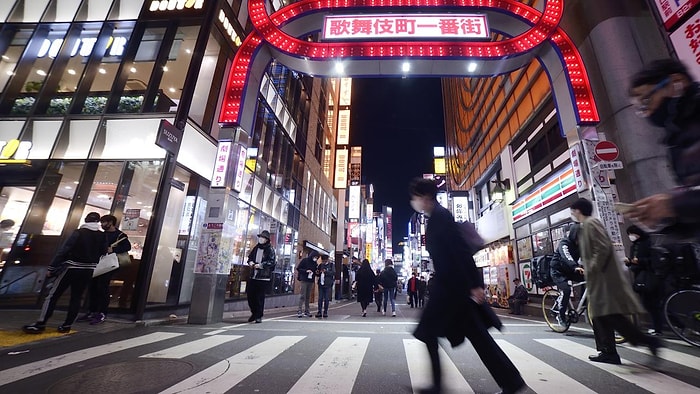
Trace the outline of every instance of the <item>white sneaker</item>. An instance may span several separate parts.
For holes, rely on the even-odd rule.
[[[382,315],[385,316],[386,315],[386,311],[382,311]]]
[[[396,312],[392,312],[392,317],[396,317]]]

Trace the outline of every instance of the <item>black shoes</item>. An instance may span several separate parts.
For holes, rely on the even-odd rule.
[[[315,317],[317,318],[321,318],[322,316],[322,315],[320,312],[316,314]]]
[[[93,319],[93,313],[87,313],[81,316],[76,319],[77,322],[85,322],[89,321]]]
[[[69,325],[60,325],[62,326],[58,326],[57,331],[60,333],[67,333],[71,331],[71,326]]]
[[[246,321],[251,322],[255,321],[255,317],[256,316],[252,315],[248,318],[248,320]]]
[[[650,351],[654,357],[658,357],[658,349],[662,347],[662,343],[660,339],[654,336],[649,336],[648,339],[648,346],[650,350]]]
[[[262,321],[262,319],[260,318],[258,318],[254,320],[255,323],[258,324],[256,323],[261,323]]]
[[[27,333],[28,334],[37,334],[41,333],[45,331],[45,325],[39,323],[35,323],[30,325],[26,325],[22,327],[23,332]]]
[[[597,355],[593,356],[593,355],[589,356],[589,360],[594,362],[598,362],[611,364],[620,365],[621,361],[619,355],[615,353],[605,353],[601,352]]]

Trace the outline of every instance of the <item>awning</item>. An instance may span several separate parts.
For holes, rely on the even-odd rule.
[[[323,249],[318,246],[310,241],[304,240],[304,247],[314,250],[320,253],[321,254],[330,256],[330,255],[329,251]]]

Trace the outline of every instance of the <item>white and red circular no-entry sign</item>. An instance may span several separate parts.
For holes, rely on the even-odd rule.
[[[613,142],[609,141],[601,141],[596,144],[594,149],[595,155],[599,160],[606,161],[613,161],[617,159],[619,154],[619,150],[617,146]]]

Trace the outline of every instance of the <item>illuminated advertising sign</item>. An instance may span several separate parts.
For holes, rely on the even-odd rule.
[[[339,121],[337,135],[337,145],[349,145],[349,136],[350,114],[350,110],[339,110]]]
[[[452,198],[453,210],[452,208],[454,218],[456,222],[463,222],[469,220],[468,213],[468,206],[469,202],[468,197],[460,196],[453,196]]]
[[[237,155],[236,156],[236,164],[234,176],[233,187],[234,190],[240,192],[242,188],[244,173],[246,165],[247,153],[246,148],[239,144],[236,144]]]
[[[686,66],[694,80],[700,80],[700,45],[697,44],[700,42],[700,10],[698,10],[690,19],[678,27],[675,32],[670,35],[670,38],[676,51],[678,57]]]
[[[574,171],[572,167],[568,167],[547,179],[542,185],[536,188],[526,195],[522,196],[512,204],[512,218],[513,222],[520,220],[542,209],[555,203],[572,194],[576,193],[576,179],[574,175]]]
[[[346,148],[341,150],[336,150],[335,170],[334,175],[334,189],[345,189],[347,186],[347,179],[349,151]]]
[[[21,141],[14,139],[7,141],[0,141],[0,164],[30,164],[30,160],[28,158],[33,143],[29,141]]]
[[[360,219],[361,192],[361,186],[357,185],[352,185],[349,187],[348,218],[351,219]]]
[[[226,187],[226,177],[232,145],[232,141],[219,141],[218,146],[215,165],[211,182],[211,187]]]
[[[446,162],[444,157],[437,157],[435,158],[434,159],[434,173],[437,174],[446,174]]]
[[[419,39],[432,38],[486,39],[490,37],[486,16],[479,14],[454,14],[432,15],[416,14],[412,15],[386,14],[384,15],[358,15],[326,16],[324,20],[323,38],[328,40],[377,39],[390,39],[413,38]]]
[[[699,4],[700,4],[700,0],[655,0],[657,9],[666,29],[670,31],[672,27],[676,24]]]
[[[150,2],[149,11],[155,12],[160,11],[169,11],[189,9],[202,9],[205,1],[203,0],[154,0]]]
[[[83,38],[76,38],[73,42],[70,56],[74,57],[79,55],[83,57],[87,57],[91,55],[97,41],[97,37],[85,37]],[[58,54],[60,49],[64,42],[64,39],[44,39],[37,54],[37,58],[42,58],[47,56],[54,59]],[[110,37],[106,50],[105,55],[118,57],[123,55],[127,42],[127,37]]]

